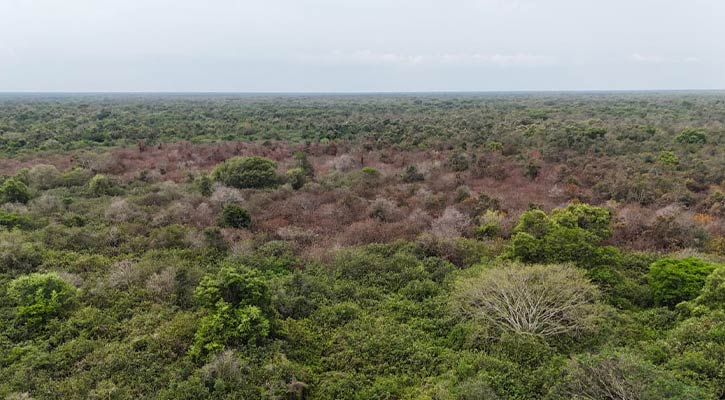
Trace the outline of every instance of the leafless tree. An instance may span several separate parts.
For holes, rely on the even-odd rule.
[[[494,266],[477,277],[461,281],[458,286],[454,304],[465,317],[490,324],[501,329],[521,334],[529,334],[545,337],[584,332],[592,329],[599,309],[596,303],[599,294],[596,287],[586,279],[581,271],[573,266],[563,265],[535,265],[527,266],[515,263]]]

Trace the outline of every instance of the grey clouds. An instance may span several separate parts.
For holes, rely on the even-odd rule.
[[[717,0],[547,0],[397,0],[290,0],[242,1],[220,0],[199,1],[179,0],[0,0],[0,91],[192,91],[275,92],[438,91],[725,89],[725,2]]]

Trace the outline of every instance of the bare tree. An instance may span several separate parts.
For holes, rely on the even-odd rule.
[[[477,277],[461,281],[457,289],[454,303],[464,316],[474,320],[483,321],[501,329],[521,334],[529,334],[545,337],[588,331],[593,327],[594,320],[598,314],[596,300],[599,294],[597,288],[587,280],[579,269],[568,265],[527,265],[512,263],[493,267]]]
[[[685,383],[670,372],[662,370],[633,354],[606,351],[600,355],[585,354],[572,359],[566,369],[566,377],[555,391],[559,398],[564,398],[576,400],[649,400],[670,399],[691,400],[708,398],[707,394],[701,388]]]

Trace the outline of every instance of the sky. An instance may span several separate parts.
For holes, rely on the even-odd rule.
[[[725,0],[245,0],[0,0],[0,91],[123,92],[349,92],[617,90],[725,89]]]

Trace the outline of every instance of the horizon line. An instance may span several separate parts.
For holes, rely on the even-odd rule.
[[[521,90],[439,90],[385,91],[366,90],[358,91],[212,91],[154,91],[150,90],[130,91],[57,91],[53,90],[47,91],[22,90],[18,91],[6,91],[0,90],[0,96],[17,95],[397,95],[454,94],[555,94],[579,94],[595,93],[599,94],[614,93],[672,93],[725,92],[725,88],[721,89],[543,89]]]

